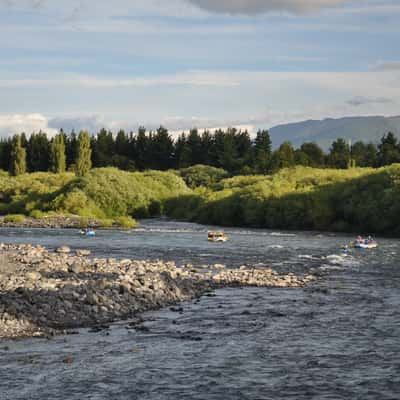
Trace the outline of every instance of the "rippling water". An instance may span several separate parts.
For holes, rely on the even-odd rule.
[[[309,233],[291,233],[260,230],[226,229],[231,241],[224,244],[209,243],[205,240],[207,227],[191,224],[154,220],[142,222],[141,228],[127,232],[99,232],[96,238],[81,238],[74,230],[0,230],[0,242],[39,243],[51,248],[65,243],[73,248],[90,248],[96,256],[169,259],[181,264],[190,262],[196,265],[222,263],[231,266],[262,264],[272,265],[280,271],[302,273],[312,271],[322,276],[321,282],[307,289],[275,289],[261,288],[225,289],[194,302],[185,303],[179,312],[166,309],[146,314],[140,329],[133,329],[125,321],[97,334],[82,330],[80,335],[61,336],[52,340],[32,339],[14,342],[0,342],[0,399],[396,399],[400,398],[400,274],[399,264],[400,240],[379,238],[380,248],[370,251],[353,250],[347,256],[340,253],[340,246],[351,240],[350,236]],[[73,364],[63,364],[64,357],[73,357]]]

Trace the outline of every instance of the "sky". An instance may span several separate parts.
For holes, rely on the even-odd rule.
[[[278,124],[303,120],[360,115],[400,115],[400,0],[112,0],[0,0],[0,136],[8,136],[23,131],[27,133],[42,130],[52,135],[63,127],[65,131],[87,129],[93,133],[101,128],[135,130],[141,125],[151,130],[162,124],[175,133],[195,127],[199,129],[235,126],[252,132]]]

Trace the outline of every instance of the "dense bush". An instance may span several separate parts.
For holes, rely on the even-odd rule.
[[[26,217],[23,215],[18,214],[12,215],[14,214],[10,214],[6,216],[5,215],[4,222],[9,223],[19,223],[24,221]]]
[[[347,170],[317,169],[302,167],[284,169],[273,175],[239,176],[210,183],[210,187],[199,186],[193,189],[188,188],[182,178],[173,172],[150,171],[141,173],[120,171],[114,168],[93,169],[88,175],[79,179],[68,173],[58,175],[47,173],[25,174],[14,178],[0,172],[0,214],[27,214],[35,218],[54,213],[77,214],[84,219],[95,218],[103,220],[105,226],[110,226],[115,220],[128,227],[132,226],[132,220],[120,217],[144,217],[164,214],[177,219],[182,219],[212,224],[260,227],[286,229],[300,229],[353,231],[400,235],[400,163],[379,169],[357,168]]]
[[[196,192],[184,199],[178,197],[169,201],[167,208],[169,214],[176,218],[186,219],[211,224],[247,226],[288,229],[302,229],[370,232],[400,235],[400,163],[380,169],[356,169],[344,170],[316,169],[301,167],[282,170],[276,174],[268,176],[239,176],[221,181],[213,191]]]
[[[158,215],[163,212],[164,202],[172,197],[191,193],[182,179],[174,174],[169,172],[151,171],[142,173],[121,171],[115,168],[92,169],[85,177],[77,178],[71,173],[58,174],[44,173],[25,174],[17,177],[11,177],[5,174],[0,174],[0,214],[25,214],[34,217],[42,212],[55,211],[53,212],[78,215],[85,218],[114,219],[127,216],[149,216]]]
[[[229,176],[228,172],[221,168],[216,168],[211,166],[203,165],[197,165],[190,167],[179,170],[179,174],[184,180],[187,185],[191,188],[195,188],[200,186],[211,187],[218,182],[225,178]]]
[[[122,215],[121,217],[117,217],[115,221],[118,225],[124,228],[133,228],[137,226],[137,224],[136,220],[128,216],[123,217]]]

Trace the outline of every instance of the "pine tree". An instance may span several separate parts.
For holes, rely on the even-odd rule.
[[[145,170],[149,165],[149,138],[146,134],[146,130],[144,127],[140,127],[135,141],[135,157],[136,155],[135,161],[136,167],[141,171]]]
[[[328,165],[331,167],[341,169],[345,169],[349,168],[349,164],[351,159],[350,149],[349,146],[344,139],[340,138],[333,142],[330,150],[330,154],[328,156]]]
[[[78,154],[75,167],[76,176],[81,177],[85,175],[90,171],[92,163],[91,162],[91,157],[90,136],[87,131],[80,131],[78,138]]]
[[[50,165],[51,171],[57,173],[61,173],[65,172],[66,168],[66,157],[65,148],[64,135],[61,131],[59,134],[54,137],[51,143],[50,152],[51,152],[50,157]]]
[[[306,142],[301,145],[300,150],[303,153],[308,157],[309,163],[308,165],[312,167],[323,167],[325,163],[325,155],[323,151],[319,145],[314,142]]]
[[[271,160],[271,170],[274,172],[279,170],[279,169],[291,167],[295,165],[295,152],[291,142],[286,141],[281,144],[278,150],[274,151]]]
[[[24,148],[26,145],[27,159],[27,167],[30,172],[43,171],[48,171],[49,167],[49,158],[50,148],[49,141],[46,134],[41,131],[38,133],[33,133],[29,138],[25,146],[24,144],[24,140],[25,139],[21,138],[21,144]]]
[[[0,142],[0,169],[6,170],[4,171],[10,170],[11,160],[12,142],[12,138],[7,138],[9,139],[2,139]]]
[[[21,135],[16,135],[13,140],[11,156],[11,166],[10,173],[15,176],[26,173],[26,151],[24,147],[22,147],[21,140]]]
[[[400,152],[399,145],[396,138],[392,132],[390,132],[382,137],[381,142],[378,146],[378,154],[379,162],[380,166],[391,165],[389,164],[400,162]]]
[[[267,130],[257,131],[257,135],[255,140],[254,151],[254,158],[253,163],[255,172],[263,174],[268,173],[270,169],[271,159],[271,141],[270,136]]]
[[[77,159],[78,153],[78,142],[76,133],[75,133],[73,129],[72,131],[69,135],[65,135],[65,134],[61,129],[60,133],[62,132],[64,136],[64,140],[66,149],[66,162],[68,170],[75,170],[75,163]]]

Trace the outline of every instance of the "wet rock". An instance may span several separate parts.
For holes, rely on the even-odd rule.
[[[74,361],[74,357],[70,356],[66,357],[61,361],[65,364],[72,364]]]
[[[41,276],[40,273],[32,271],[27,273],[26,272],[26,276],[25,274],[27,280],[35,281],[39,279],[40,279]]]
[[[70,253],[71,250],[70,249],[68,246],[61,246],[56,249],[57,254],[58,253],[62,253],[65,254]]]
[[[89,256],[91,253],[91,251],[89,250],[83,249],[79,249],[75,251],[76,255],[79,257]]]
[[[77,263],[74,263],[68,267],[68,272],[77,274],[81,273],[83,269],[82,266]]]
[[[183,308],[175,305],[179,302],[204,296],[215,297],[214,289],[226,286],[254,286],[301,287],[317,278],[313,275],[298,277],[292,274],[280,275],[268,267],[252,268],[244,266],[239,269],[230,269],[221,264],[199,270],[190,265],[182,268],[170,262],[154,261],[103,259],[90,259],[85,257],[81,250],[72,255],[68,246],[62,246],[55,252],[50,252],[40,246],[22,245],[2,245],[0,249],[0,257],[7,257],[7,263],[11,265],[12,275],[8,268],[4,271],[0,269],[0,291],[2,298],[0,305],[0,338],[12,338],[20,336],[44,336],[82,327],[93,327],[97,331],[99,327],[112,321],[136,318],[133,324],[136,330],[145,332],[149,330],[146,326],[138,325],[141,321],[136,319],[139,313],[167,306],[174,312],[183,313]]]

